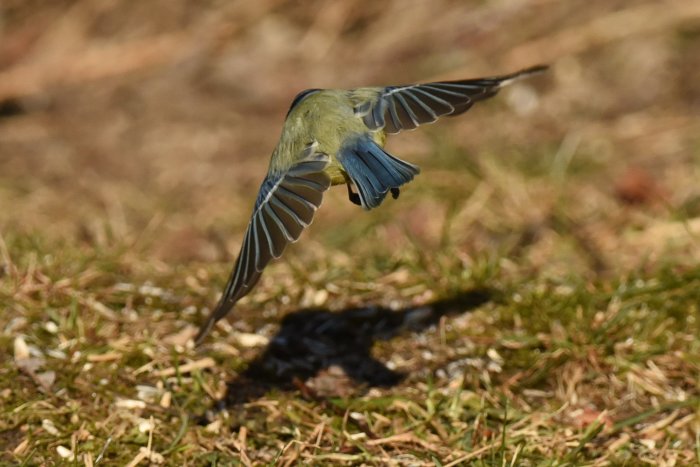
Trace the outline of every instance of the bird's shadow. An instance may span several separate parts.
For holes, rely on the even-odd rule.
[[[388,340],[404,332],[418,332],[436,323],[444,316],[466,313],[491,300],[493,292],[487,289],[476,289],[462,292],[450,297],[434,301],[425,305],[396,310],[380,307],[353,308],[333,313],[325,309],[306,309],[288,314],[283,319],[279,330],[259,357],[250,362],[246,370],[228,383],[226,394],[216,405],[219,409],[235,406],[261,397],[270,390],[293,390],[319,373],[332,367],[340,367],[346,376],[358,384],[370,387],[390,387],[399,383],[406,375],[389,368],[370,353],[376,340]]]

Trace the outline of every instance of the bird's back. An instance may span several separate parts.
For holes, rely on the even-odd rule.
[[[304,151],[310,144],[317,143],[315,150],[330,156],[331,162],[327,170],[333,179],[334,184],[345,183],[346,179],[342,174],[342,169],[336,158],[343,145],[359,136],[368,136],[382,146],[385,138],[382,131],[369,130],[361,118],[355,115],[355,108],[357,100],[353,95],[353,91],[330,89],[310,91],[305,95],[300,93],[301,98],[290,110],[285,121],[280,140],[271,160],[271,170],[283,170],[295,161],[303,157]]]

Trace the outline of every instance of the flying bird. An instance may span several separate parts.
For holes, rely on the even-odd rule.
[[[434,122],[440,117],[458,115],[465,112],[476,102],[492,97],[503,87],[523,78],[545,71],[547,67],[540,65],[502,76],[485,78],[383,87],[365,87],[348,90],[328,89],[308,89],[298,94],[292,102],[286,117],[279,142],[272,155],[267,175],[262,182],[237,260],[219,303],[201,327],[194,341],[199,345],[217,321],[226,316],[236,303],[251,291],[269,262],[281,256],[287,245],[298,240],[303,230],[311,224],[314,214],[321,204],[324,192],[334,185],[346,185],[350,201],[367,210],[379,207],[389,192],[395,200],[400,195],[400,187],[409,182],[419,173],[419,167],[387,153],[383,148],[387,135],[414,129],[420,125]]]

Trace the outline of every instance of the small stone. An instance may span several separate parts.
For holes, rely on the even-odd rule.
[[[206,425],[205,430],[206,431],[210,433],[217,434],[219,433],[222,425],[222,423],[220,419],[218,419],[213,422]]]
[[[59,456],[72,462],[75,458],[75,454],[69,449],[61,445],[58,445],[56,449]]]
[[[269,339],[266,337],[258,334],[250,333],[238,333],[234,335],[237,342],[240,346],[248,348],[265,346],[269,343]]]
[[[43,421],[42,419],[42,428],[48,433],[54,436],[60,436],[61,432],[57,429],[52,420],[48,419],[44,419]]]
[[[130,409],[146,409],[146,403],[140,400],[122,399],[118,399],[115,404],[117,408]]]
[[[30,358],[30,352],[28,347],[23,337],[21,336],[17,336],[14,341],[14,356],[15,360],[25,360]]]

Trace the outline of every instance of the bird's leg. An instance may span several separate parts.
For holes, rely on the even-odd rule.
[[[350,183],[345,184],[347,185],[349,200],[353,203],[360,206],[362,205],[359,194],[353,192]]]
[[[397,187],[394,187],[390,188],[390,191],[393,199],[398,199],[400,194],[400,189]]]

